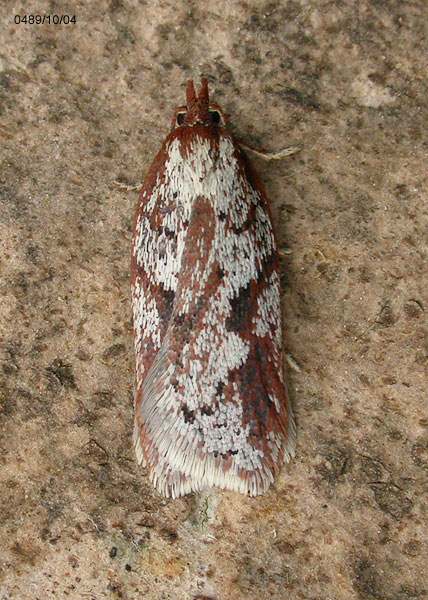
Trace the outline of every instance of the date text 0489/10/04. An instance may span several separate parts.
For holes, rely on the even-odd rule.
[[[58,14],[23,14],[21,15],[14,15],[14,23],[18,25],[20,24],[29,25],[46,25],[44,24],[62,25],[77,24],[77,19],[76,15]]]
[[[261,184],[238,145],[227,130],[225,117],[219,106],[209,102],[208,82],[204,78],[198,95],[191,80],[187,85],[187,104],[176,109],[171,130],[155,159],[144,182],[135,219],[132,255],[132,294],[136,360],[136,381],[134,442],[138,460],[147,466],[152,483],[165,497],[176,497],[213,486],[255,496],[266,491],[284,461],[294,454],[295,428],[283,377],[279,269],[279,262],[267,199]]]

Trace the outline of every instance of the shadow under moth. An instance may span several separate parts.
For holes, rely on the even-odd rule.
[[[208,81],[203,78],[198,95],[191,80],[187,84],[186,105],[175,109],[171,130],[150,168],[142,188],[135,219],[132,252],[132,296],[136,362],[135,418],[134,441],[138,461],[146,466],[153,484],[162,495],[174,498],[214,486],[255,496],[266,492],[283,462],[294,455],[295,427],[284,381],[280,297],[279,261],[267,198],[264,189],[238,144],[227,130],[225,116],[218,105],[209,102]]]

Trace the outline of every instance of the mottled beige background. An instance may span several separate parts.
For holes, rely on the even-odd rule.
[[[183,2],[122,0],[13,2],[1,1],[0,58],[0,237],[1,241],[0,508],[0,600],[90,599],[209,600],[406,600],[426,598],[427,505],[426,318],[428,312],[426,246],[427,211],[428,9],[427,1],[369,0],[312,0]],[[302,370],[288,373],[299,426],[298,455],[268,494],[256,500],[220,491],[170,502],[160,499],[135,463],[131,444],[133,365],[129,294],[129,265],[131,221],[137,194],[119,189],[113,181],[140,182],[167,131],[173,106],[182,103],[186,78],[208,75],[215,98],[231,116],[234,132],[248,144],[273,151],[301,142],[305,149],[296,157],[275,163],[254,159],[272,200],[282,247],[291,250],[282,267],[286,346]],[[14,14],[76,14],[75,25],[14,25]]]

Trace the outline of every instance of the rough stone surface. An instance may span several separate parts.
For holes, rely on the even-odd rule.
[[[428,422],[426,404],[427,246],[423,236],[427,229],[428,7],[426,1],[367,0],[342,2],[311,0],[189,2],[120,0],[85,2],[30,1],[25,3],[4,0],[0,28],[0,339],[0,600],[70,599],[225,600],[409,600],[426,598]],[[131,446],[133,357],[130,322],[129,269],[131,222],[137,193],[121,190],[114,182],[140,182],[167,131],[173,107],[182,102],[186,78],[208,76],[217,101],[231,114],[234,133],[249,145],[274,151],[299,142],[305,146],[298,156],[273,163],[254,158],[271,198],[282,248],[292,251],[284,260],[283,289],[286,348],[301,368],[288,374],[298,420],[298,454],[269,493],[257,500],[217,491],[169,502],[158,497],[135,462]],[[76,14],[76,25],[14,24],[14,14]]]

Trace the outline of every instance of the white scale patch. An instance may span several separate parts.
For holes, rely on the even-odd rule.
[[[134,329],[136,333],[134,343],[136,356],[138,356],[148,339],[152,341],[154,348],[159,349],[161,344],[160,335],[160,321],[156,303],[154,298],[147,300],[141,283],[141,279],[137,276],[134,287],[132,300]],[[137,388],[141,384],[144,373],[144,366],[142,361],[136,361],[136,370]]]

